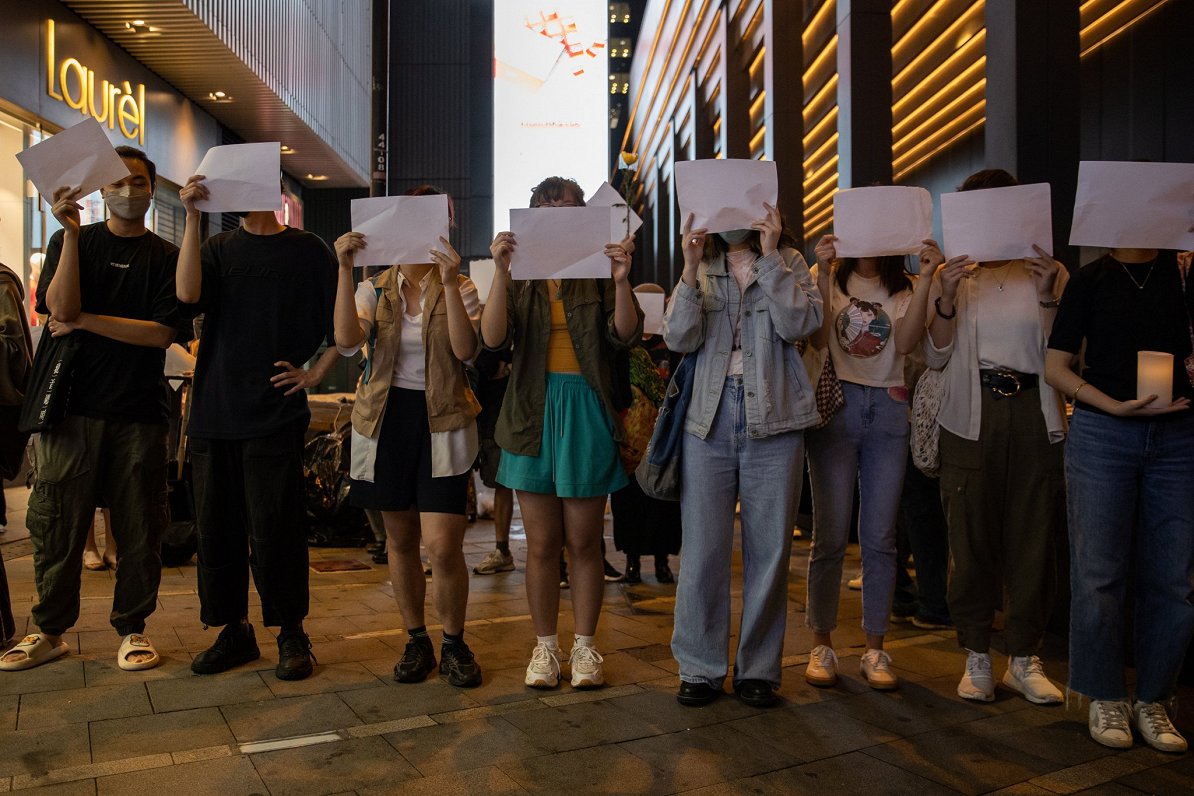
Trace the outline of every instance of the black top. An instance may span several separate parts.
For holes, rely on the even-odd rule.
[[[254,235],[241,228],[209,238],[201,247],[202,285],[200,303],[179,305],[185,315],[205,314],[200,343],[188,433],[196,438],[251,439],[291,429],[305,430],[311,419],[304,390],[288,397],[269,380],[282,370],[273,363],[284,360],[299,368],[317,352],[323,340],[333,341],[333,312],[337,272],[336,258],[318,235],[288,227],[274,235]]]
[[[177,329],[179,322],[175,292],[175,276],[178,248],[149,231],[131,238],[114,235],[103,222],[82,226],[79,237],[79,266],[81,309],[84,313],[152,321]],[[80,337],[80,348],[74,363],[67,413],[92,418],[165,424],[168,417],[168,395],[164,375],[165,349],[133,345],[79,330],[71,333]],[[49,314],[45,297],[60,259],[64,233],[59,229],[49,241],[37,291],[37,313]]]
[[[1123,264],[1108,254],[1078,270],[1066,287],[1049,341],[1049,348],[1077,354],[1086,340],[1082,378],[1107,395],[1119,401],[1136,399],[1137,351],[1165,352],[1174,354],[1173,398],[1194,398],[1194,392],[1182,362],[1192,353],[1187,311],[1194,312],[1194,288],[1188,275],[1184,298],[1174,251],[1162,251],[1152,263]],[[1147,418],[1152,420],[1182,417],[1184,412]],[[1099,411],[1087,403],[1078,402],[1083,410]]]

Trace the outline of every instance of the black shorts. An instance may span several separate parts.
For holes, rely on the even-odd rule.
[[[353,506],[384,511],[403,511],[413,508],[425,512],[465,515],[469,473],[435,478],[431,474],[431,440],[427,416],[425,392],[391,386],[382,420],[372,483],[353,479],[350,500]]]

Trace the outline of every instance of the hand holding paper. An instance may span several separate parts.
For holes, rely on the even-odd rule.
[[[202,175],[209,194],[207,198],[195,202],[196,208],[202,212],[249,211],[275,211],[281,209],[280,162],[280,144],[276,142],[259,143],[219,146],[209,149],[195,171],[196,175]]]
[[[439,238],[448,239],[450,221],[447,195],[436,195],[377,197],[351,200],[350,207],[352,230],[366,235],[368,247],[355,257],[356,266],[424,263],[433,262],[431,251],[444,250]]]
[[[1039,245],[1046,254],[1051,254],[1052,238],[1050,188],[1048,183],[1033,184],[942,194],[941,201],[944,254],[948,258],[967,253],[974,261],[981,262],[1037,257],[1034,245]]]
[[[686,219],[690,213],[694,216],[693,228],[705,228],[709,234],[738,229],[750,229],[753,223],[766,215],[765,204],[778,205],[778,179],[775,162],[744,159],[680,161],[675,163],[675,182],[681,217]]]
[[[60,187],[70,187],[81,197],[128,176],[130,172],[105,135],[102,126],[93,118],[89,118],[15,155],[26,174],[43,197],[50,201]]]
[[[932,225],[932,200],[928,191],[922,188],[901,186],[873,186],[838,191],[833,198],[833,223],[838,257],[871,257],[917,253],[922,248],[924,239],[930,237]]]

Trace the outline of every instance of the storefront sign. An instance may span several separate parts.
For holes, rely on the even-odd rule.
[[[86,115],[90,115],[110,129],[119,129],[123,137],[145,146],[145,85],[139,82],[135,87],[127,80],[122,82],[102,80],[97,88],[95,72],[74,57],[57,58],[54,19],[47,19],[46,60],[47,94]]]

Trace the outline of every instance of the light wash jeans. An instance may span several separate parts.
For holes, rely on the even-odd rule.
[[[861,549],[863,578],[863,629],[869,634],[884,635],[888,629],[896,572],[896,524],[908,453],[909,424],[907,403],[892,398],[886,389],[842,382],[845,405],[824,428],[808,433],[807,443],[814,512],[814,526],[808,566],[807,625],[816,632],[828,633],[836,628],[844,554],[848,543],[855,485],[859,487],[860,503],[858,535]]]
[[[1194,507],[1194,416],[1155,422],[1110,417],[1080,408],[1073,414],[1065,454],[1071,562],[1070,689],[1099,701],[1127,698],[1124,676],[1126,599],[1130,582],[1134,586],[1136,698],[1145,702],[1167,701],[1176,694],[1176,681],[1194,632]],[[1134,566],[1134,582],[1128,577]]]
[[[704,682],[720,689],[728,670],[728,649],[730,630],[730,582],[736,502],[741,502],[743,585],[743,605],[733,681],[763,680],[778,688],[788,606],[787,585],[792,532],[801,484],[802,431],[787,432],[764,438],[747,437],[744,407],[744,387],[740,377],[728,377],[709,435],[703,440],[687,432],[683,437],[681,506],[685,524],[671,648],[685,682]]]

